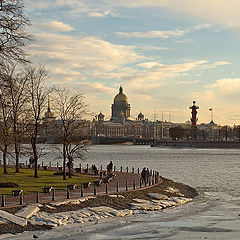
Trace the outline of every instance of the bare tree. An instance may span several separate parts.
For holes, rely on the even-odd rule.
[[[45,82],[49,73],[46,70],[43,66],[31,66],[26,69],[26,77],[28,82],[27,85],[27,91],[29,98],[28,97],[29,111],[29,118],[28,129],[30,136],[31,143],[34,161],[34,177],[37,178],[38,176],[38,164],[39,152],[37,148],[37,142],[39,135],[39,130],[41,122],[41,117],[46,105],[47,96],[49,92],[48,88],[46,86]]]
[[[69,170],[69,177],[71,177],[71,163],[73,160],[73,156],[81,158],[82,156],[82,150],[85,149],[82,140],[78,135],[78,130],[82,127],[83,123],[82,118],[87,112],[87,106],[85,102],[85,99],[83,95],[78,93],[73,94],[67,89],[61,89],[54,87],[55,96],[53,106],[55,114],[59,121],[56,121],[56,127],[59,131],[62,145],[63,163],[63,180],[66,180],[66,160],[68,157],[69,163],[68,162]]]
[[[24,48],[29,42],[32,39],[31,34],[27,33],[27,28],[30,24],[30,22],[26,15],[24,14],[23,9],[24,8],[22,0],[0,0],[0,59],[11,61],[19,61],[23,62],[27,61],[25,51],[24,53]]]
[[[2,85],[3,83],[5,93],[8,97],[8,105],[11,109],[10,113],[10,117],[9,121],[11,122],[12,130],[12,134],[14,147],[16,172],[19,172],[19,160],[20,148],[25,130],[25,108],[27,100],[27,96],[25,92],[26,90],[27,78],[23,75],[25,74],[23,70],[19,68],[18,64],[14,65],[9,65],[7,62],[2,69],[1,80]]]
[[[10,123],[11,109],[9,106],[8,97],[6,93],[4,85],[0,81],[0,109],[1,115],[0,120],[0,150],[2,151],[3,155],[3,161],[4,173],[7,173],[7,167],[6,169],[7,161],[8,146],[12,143],[11,139],[11,135],[10,131],[11,127]],[[0,70],[0,74],[1,76],[1,72]]]

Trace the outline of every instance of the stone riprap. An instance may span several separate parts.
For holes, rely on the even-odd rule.
[[[68,224],[79,223],[89,222],[93,222],[106,218],[113,217],[118,216],[116,217],[121,217],[129,215],[132,215],[133,211],[128,209],[122,210],[116,210],[110,207],[105,207],[104,206],[100,207],[86,208],[76,211],[73,211],[54,213],[39,212],[37,215],[32,217],[29,221],[32,225],[46,225],[51,227],[64,226]]]
[[[16,216],[21,217],[27,219],[31,218],[32,216],[37,214],[40,210],[39,206],[37,205],[39,204],[30,204],[28,205],[22,209],[18,211],[15,215]]]
[[[104,206],[96,207],[89,207],[74,211],[61,212],[53,213],[48,213],[43,211],[39,212],[34,216],[27,221],[33,225],[44,225],[52,227],[64,226],[68,224],[90,222],[96,222],[101,219],[113,217],[121,217],[128,216],[139,213],[143,211],[160,211],[165,208],[172,207],[189,202],[193,199],[189,198],[181,197],[170,197],[166,199],[162,200],[156,200],[156,193],[152,194],[148,194],[149,198],[151,195],[153,199],[149,200],[143,199],[131,199],[134,201],[131,203],[129,203],[131,209],[117,210],[111,207]],[[116,195],[113,197],[123,197],[120,195]],[[72,200],[67,202],[69,203],[76,202]],[[61,202],[59,206],[62,204],[66,204],[66,202]],[[161,199],[163,195],[159,194],[158,198],[159,196]],[[53,204],[56,206],[56,203]]]
[[[25,226],[27,225],[27,220],[23,218],[19,217],[5,211],[1,210],[0,211],[0,217],[10,222],[24,227]]]
[[[76,199],[65,200],[60,202],[54,202],[50,204],[54,207],[57,207],[61,205],[72,204],[79,204],[86,201],[90,199],[93,199],[97,197],[94,196],[90,196],[86,197],[83,197]]]

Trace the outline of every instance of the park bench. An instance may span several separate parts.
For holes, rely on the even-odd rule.
[[[97,181],[93,181],[93,184],[98,187],[101,185],[102,181],[103,180],[99,180]]]
[[[73,191],[76,189],[76,184],[71,184],[73,185],[67,185],[67,189]]]
[[[101,178],[106,175],[106,171],[102,170],[100,172],[100,176]]]
[[[48,192],[50,195],[50,191],[51,192],[53,188],[51,187],[42,187],[43,193],[47,194]]]
[[[12,194],[14,197],[20,196],[23,192],[23,190],[14,190],[13,189]]]
[[[83,182],[82,185],[84,189],[85,187],[85,189],[89,187],[90,186],[90,182]]]
[[[109,183],[110,181],[111,180],[107,177],[106,177],[104,178],[103,179],[103,183]]]
[[[48,166],[43,166],[43,170],[48,170]]]

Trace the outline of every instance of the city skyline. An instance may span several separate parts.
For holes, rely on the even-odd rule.
[[[231,125],[240,123],[240,107],[238,93],[240,89],[240,80],[238,50],[240,20],[237,11],[240,7],[240,3],[234,0],[227,1],[219,0],[197,2],[186,0],[151,0],[147,2],[134,0],[130,2],[123,0],[80,1],[76,0],[67,1],[57,0],[37,0],[33,1],[24,0],[26,13],[32,20],[32,29],[35,39],[28,48],[28,52],[33,61],[46,65],[50,72],[50,82],[57,85],[66,84],[86,95],[90,110],[97,113],[101,110],[106,116],[110,116],[110,108],[113,97],[117,94],[119,86],[122,85],[132,107],[132,116],[136,116],[141,110],[147,118],[153,118],[154,110],[160,109],[158,119],[161,120],[161,109],[171,112],[171,121],[176,122],[184,122],[189,120],[190,116],[189,107],[194,99],[200,108],[198,112],[198,123],[211,121],[211,115],[210,108],[214,110],[214,121],[218,124],[227,124]]]

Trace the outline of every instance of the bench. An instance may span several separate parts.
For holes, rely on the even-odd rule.
[[[100,171],[100,177],[102,177],[106,175],[106,171]]]
[[[77,173],[81,173],[81,168],[75,168],[75,172]]]
[[[47,194],[48,192],[50,195],[50,191],[51,192],[53,188],[51,187],[44,187],[42,188],[43,192],[43,193]]]
[[[83,182],[82,185],[84,189],[85,187],[85,189],[89,187],[90,186],[90,182]]]
[[[98,187],[101,185],[102,181],[103,180],[99,180],[97,181],[93,181],[93,184]]]
[[[22,195],[23,191],[24,190],[13,190],[12,193],[13,196],[16,197]]]
[[[74,191],[76,188],[76,184],[72,184],[74,185],[67,185],[67,189],[72,190],[70,191]]]
[[[106,177],[104,178],[103,179],[103,183],[109,183],[110,181],[111,180],[107,177]]]

